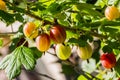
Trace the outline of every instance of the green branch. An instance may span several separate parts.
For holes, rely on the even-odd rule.
[[[83,25],[88,26],[88,25],[92,27],[97,27],[101,25],[102,23],[102,26],[120,26],[120,21],[108,21],[102,20],[104,21],[98,21],[85,24]]]
[[[45,20],[40,17],[36,15],[31,13],[30,11],[26,11],[25,14],[29,16],[38,20],[44,22],[44,25],[48,24],[52,24],[54,23],[47,20]]]
[[[18,7],[12,3],[8,1],[7,2],[13,6],[16,11],[27,15],[38,20],[43,22],[43,25],[47,25],[48,24],[52,25],[55,24],[55,20],[54,22],[51,22],[47,20],[45,20],[37,15],[34,14],[30,11],[26,9],[27,10],[23,9],[22,9]],[[99,27],[101,24],[105,26],[111,25],[116,26],[118,26],[120,22],[108,21],[104,22],[106,21],[96,21],[98,22],[86,23],[82,25],[84,26],[88,26],[88,25],[92,27],[97,27],[98,29],[98,25]],[[66,30],[68,30],[74,32],[78,31],[81,32],[88,32],[93,36],[100,38],[102,38],[106,39],[108,37],[101,34],[95,33],[97,32],[87,31],[83,30],[79,28],[76,28],[68,26],[64,26]]]

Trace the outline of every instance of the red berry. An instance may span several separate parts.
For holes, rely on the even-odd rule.
[[[104,67],[108,69],[113,68],[115,66],[116,62],[116,58],[114,54],[115,53],[104,53],[106,54],[102,54],[100,58],[101,62],[103,66]]]
[[[56,43],[63,43],[65,41],[66,37],[66,32],[64,28],[59,25],[54,25],[50,30],[50,38]]]

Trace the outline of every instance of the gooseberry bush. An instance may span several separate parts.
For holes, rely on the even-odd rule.
[[[6,24],[6,26],[10,25],[17,21],[21,23],[20,27],[19,27],[18,31],[11,33],[13,34],[7,33],[0,33],[0,46],[3,47],[3,41],[2,39],[3,35],[11,38],[11,42],[9,44],[10,54],[4,57],[0,62],[0,69],[5,70],[7,77],[11,80],[20,75],[21,71],[23,67],[27,70],[34,70],[37,60],[43,56],[46,56],[43,54],[47,54],[50,52],[48,51],[51,47],[54,50],[55,54],[59,61],[58,61],[62,66],[62,72],[67,76],[69,76],[69,80],[118,80],[120,77],[120,27],[120,0],[0,0],[0,20]],[[32,40],[32,43],[28,42]]]

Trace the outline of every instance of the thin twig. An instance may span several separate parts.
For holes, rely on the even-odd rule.
[[[93,80],[95,78],[97,80],[102,80],[98,78],[89,73],[82,70],[77,67],[74,67],[74,69],[78,74],[82,74],[83,75],[89,80]],[[88,76],[89,75],[93,78],[91,78]],[[87,76],[87,74],[88,74],[88,75]]]
[[[4,33],[0,33],[0,37],[9,37],[17,33],[18,32],[8,32]]]
[[[45,74],[41,73],[38,72],[34,70],[35,71],[28,71],[34,73],[41,76],[48,78],[52,80],[56,80],[55,79]],[[26,69],[22,68],[24,70],[28,72]]]
[[[11,23],[11,31],[14,32],[13,25]]]
[[[93,80],[94,77],[96,80],[100,80],[100,79],[87,72],[83,71],[83,70],[78,68],[78,65],[74,65],[70,60],[67,60],[74,69],[76,73],[77,72],[79,74],[81,74],[85,76],[88,80]],[[88,74],[93,78],[91,78],[86,74]]]
[[[14,79],[16,80],[20,80],[19,76]]]
[[[40,73],[36,71],[33,71],[33,73],[35,73],[41,76],[43,76],[52,80],[56,80],[51,77],[45,74]]]
[[[48,51],[45,51],[48,53],[54,56],[56,56],[56,54],[54,54]]]
[[[1,47],[4,47],[11,43],[13,41],[11,40],[9,41],[5,44]]]
[[[26,13],[25,14],[31,17],[44,22],[44,25],[50,24],[54,24],[54,23],[47,20],[44,20],[40,17],[36,15],[31,13],[30,11],[26,11]]]
[[[89,80],[92,80],[92,78],[91,78],[87,75],[86,75],[84,71],[80,70],[76,67],[74,67],[74,69],[78,74],[82,74],[84,76]]]

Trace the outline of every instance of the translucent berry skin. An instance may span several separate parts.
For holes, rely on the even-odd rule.
[[[78,56],[83,60],[89,59],[92,55],[93,51],[91,46],[88,44],[86,46],[82,47],[78,47],[77,52]]]
[[[50,36],[51,40],[52,40],[56,43],[63,43],[65,41],[66,37],[66,32],[64,28],[59,25],[54,25],[50,30]]]
[[[0,10],[6,10],[6,3],[2,0],[0,0]]]
[[[57,55],[59,59],[64,60],[68,59],[69,58],[71,54],[71,50],[70,46],[61,44],[57,44],[56,47],[56,55]]]
[[[115,53],[105,53],[101,55],[100,58],[102,66],[108,69],[113,68],[115,66],[116,62],[116,58],[114,54]]]
[[[31,39],[36,38],[38,35],[38,31],[39,33],[38,29],[35,28],[37,28],[35,24],[32,22],[27,22],[24,26],[23,28],[23,32],[25,36]]]
[[[47,51],[50,47],[50,41],[51,43],[49,35],[45,33],[44,33],[40,35],[36,38],[35,42],[36,40],[36,46],[38,50],[42,52]]]
[[[120,14],[119,13],[119,9],[118,11],[117,7],[113,6],[108,6],[105,10],[105,16],[108,20],[112,20],[118,18],[119,18]]]

